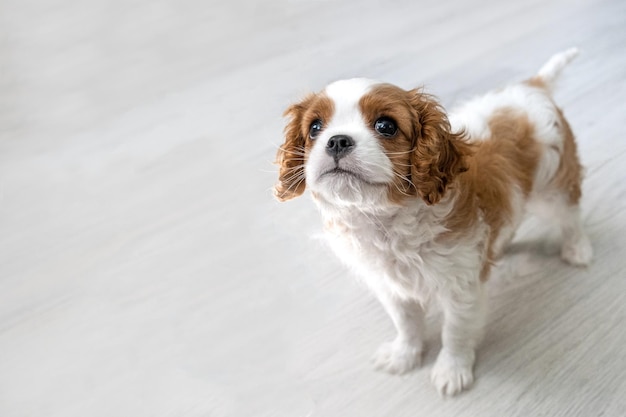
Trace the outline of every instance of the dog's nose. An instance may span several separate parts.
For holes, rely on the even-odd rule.
[[[344,135],[335,135],[330,138],[327,143],[326,147],[326,151],[328,155],[332,156],[335,160],[339,160],[348,154],[353,150],[355,145],[353,140],[350,136]]]

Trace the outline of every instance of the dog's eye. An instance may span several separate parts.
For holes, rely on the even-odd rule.
[[[314,139],[318,136],[321,131],[323,127],[323,125],[322,121],[318,119],[318,120],[313,121],[310,126],[309,133],[310,139]]]
[[[374,127],[376,131],[380,134],[385,137],[391,137],[395,135],[397,131],[397,127],[395,123],[391,118],[386,117],[382,117],[375,121]]]

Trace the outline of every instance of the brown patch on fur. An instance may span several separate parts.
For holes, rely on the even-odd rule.
[[[547,89],[547,86],[544,80],[544,79],[539,76],[535,76],[525,81],[526,84],[530,86],[545,89]]]
[[[379,136],[380,142],[392,164],[395,175],[387,193],[391,202],[400,203],[408,197],[420,196],[428,204],[435,204],[442,198],[450,184],[452,184],[456,175],[466,170],[464,157],[471,153],[471,146],[463,141],[463,133],[450,133],[450,126],[444,111],[434,98],[417,90],[406,91],[389,84],[383,84],[375,87],[360,100],[360,108],[367,124],[375,135]],[[384,116],[392,118],[397,124],[398,132],[394,137],[388,138],[377,134],[373,128],[377,119]]]
[[[577,153],[577,147],[573,133],[561,110],[557,108],[559,119],[559,126],[562,131],[564,139],[563,144],[563,150],[561,156],[560,165],[556,173],[554,180],[555,185],[568,194],[568,203],[571,205],[577,205],[581,196],[581,187],[583,172]]]
[[[417,117],[414,110],[410,105],[406,91],[389,84],[382,84],[376,86],[360,99],[359,106],[367,125],[375,136],[378,137],[386,155],[393,164],[394,178],[388,189],[388,197],[390,201],[399,204],[407,197],[414,197],[415,193],[410,180],[410,166],[412,149],[414,145],[414,138],[415,122]],[[398,131],[394,137],[385,137],[378,134],[374,129],[375,121],[382,117],[389,117],[395,121]]]
[[[511,219],[513,212],[510,200],[511,190],[517,185],[525,196],[530,193],[541,150],[533,135],[533,127],[525,114],[509,108],[504,108],[495,112],[489,121],[491,136],[477,143],[477,152],[468,159],[469,168],[466,174],[459,177],[457,200],[451,214],[446,220],[446,227],[450,230],[444,238],[457,238],[476,225],[480,213],[490,229],[487,245],[487,257],[481,273],[481,280],[486,281],[492,264],[496,255],[493,251],[493,245],[502,227]]]
[[[277,150],[276,162],[279,166],[279,180],[274,189],[275,196],[280,201],[286,201],[302,194],[306,187],[305,173],[304,169],[308,153],[313,143],[309,136],[309,127],[314,120],[319,119],[326,125],[332,117],[334,106],[332,100],[323,94],[310,94],[298,103],[292,105],[284,112],[284,116],[289,116],[290,120],[285,129],[285,143]]]

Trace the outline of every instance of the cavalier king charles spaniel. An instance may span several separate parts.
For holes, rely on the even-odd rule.
[[[447,114],[434,97],[417,88],[407,91],[393,85],[361,78],[338,81],[290,106],[285,113],[290,119],[285,129],[285,141],[278,151],[279,179],[274,192],[279,201],[293,199],[308,189],[320,210],[329,244],[343,263],[356,271],[381,302],[398,331],[395,340],[382,344],[374,356],[375,367],[393,373],[404,373],[419,365],[424,347],[424,308],[437,302],[443,311],[442,346],[431,374],[431,381],[442,395],[454,395],[472,385],[475,354],[486,319],[485,284],[492,268],[527,211],[549,217],[560,225],[563,239],[561,257],[570,264],[585,267],[592,258],[592,247],[582,227],[579,207],[582,173],[572,129],[550,94],[561,69],[577,55],[575,47],[552,57],[535,75],[527,80],[474,99]]]

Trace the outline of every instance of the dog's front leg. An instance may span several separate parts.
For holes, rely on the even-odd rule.
[[[454,395],[469,387],[473,382],[473,368],[475,360],[475,350],[482,336],[486,313],[485,289],[483,283],[477,282],[471,290],[465,291],[461,294],[449,294],[441,297],[444,319],[442,334],[442,347],[432,371],[431,380],[441,395]]]
[[[402,300],[386,292],[376,294],[392,320],[397,331],[397,335],[394,341],[383,343],[379,348],[373,358],[374,364],[377,369],[396,374],[404,373],[421,364],[421,357],[423,348],[424,328],[424,311],[417,302],[410,300]]]

